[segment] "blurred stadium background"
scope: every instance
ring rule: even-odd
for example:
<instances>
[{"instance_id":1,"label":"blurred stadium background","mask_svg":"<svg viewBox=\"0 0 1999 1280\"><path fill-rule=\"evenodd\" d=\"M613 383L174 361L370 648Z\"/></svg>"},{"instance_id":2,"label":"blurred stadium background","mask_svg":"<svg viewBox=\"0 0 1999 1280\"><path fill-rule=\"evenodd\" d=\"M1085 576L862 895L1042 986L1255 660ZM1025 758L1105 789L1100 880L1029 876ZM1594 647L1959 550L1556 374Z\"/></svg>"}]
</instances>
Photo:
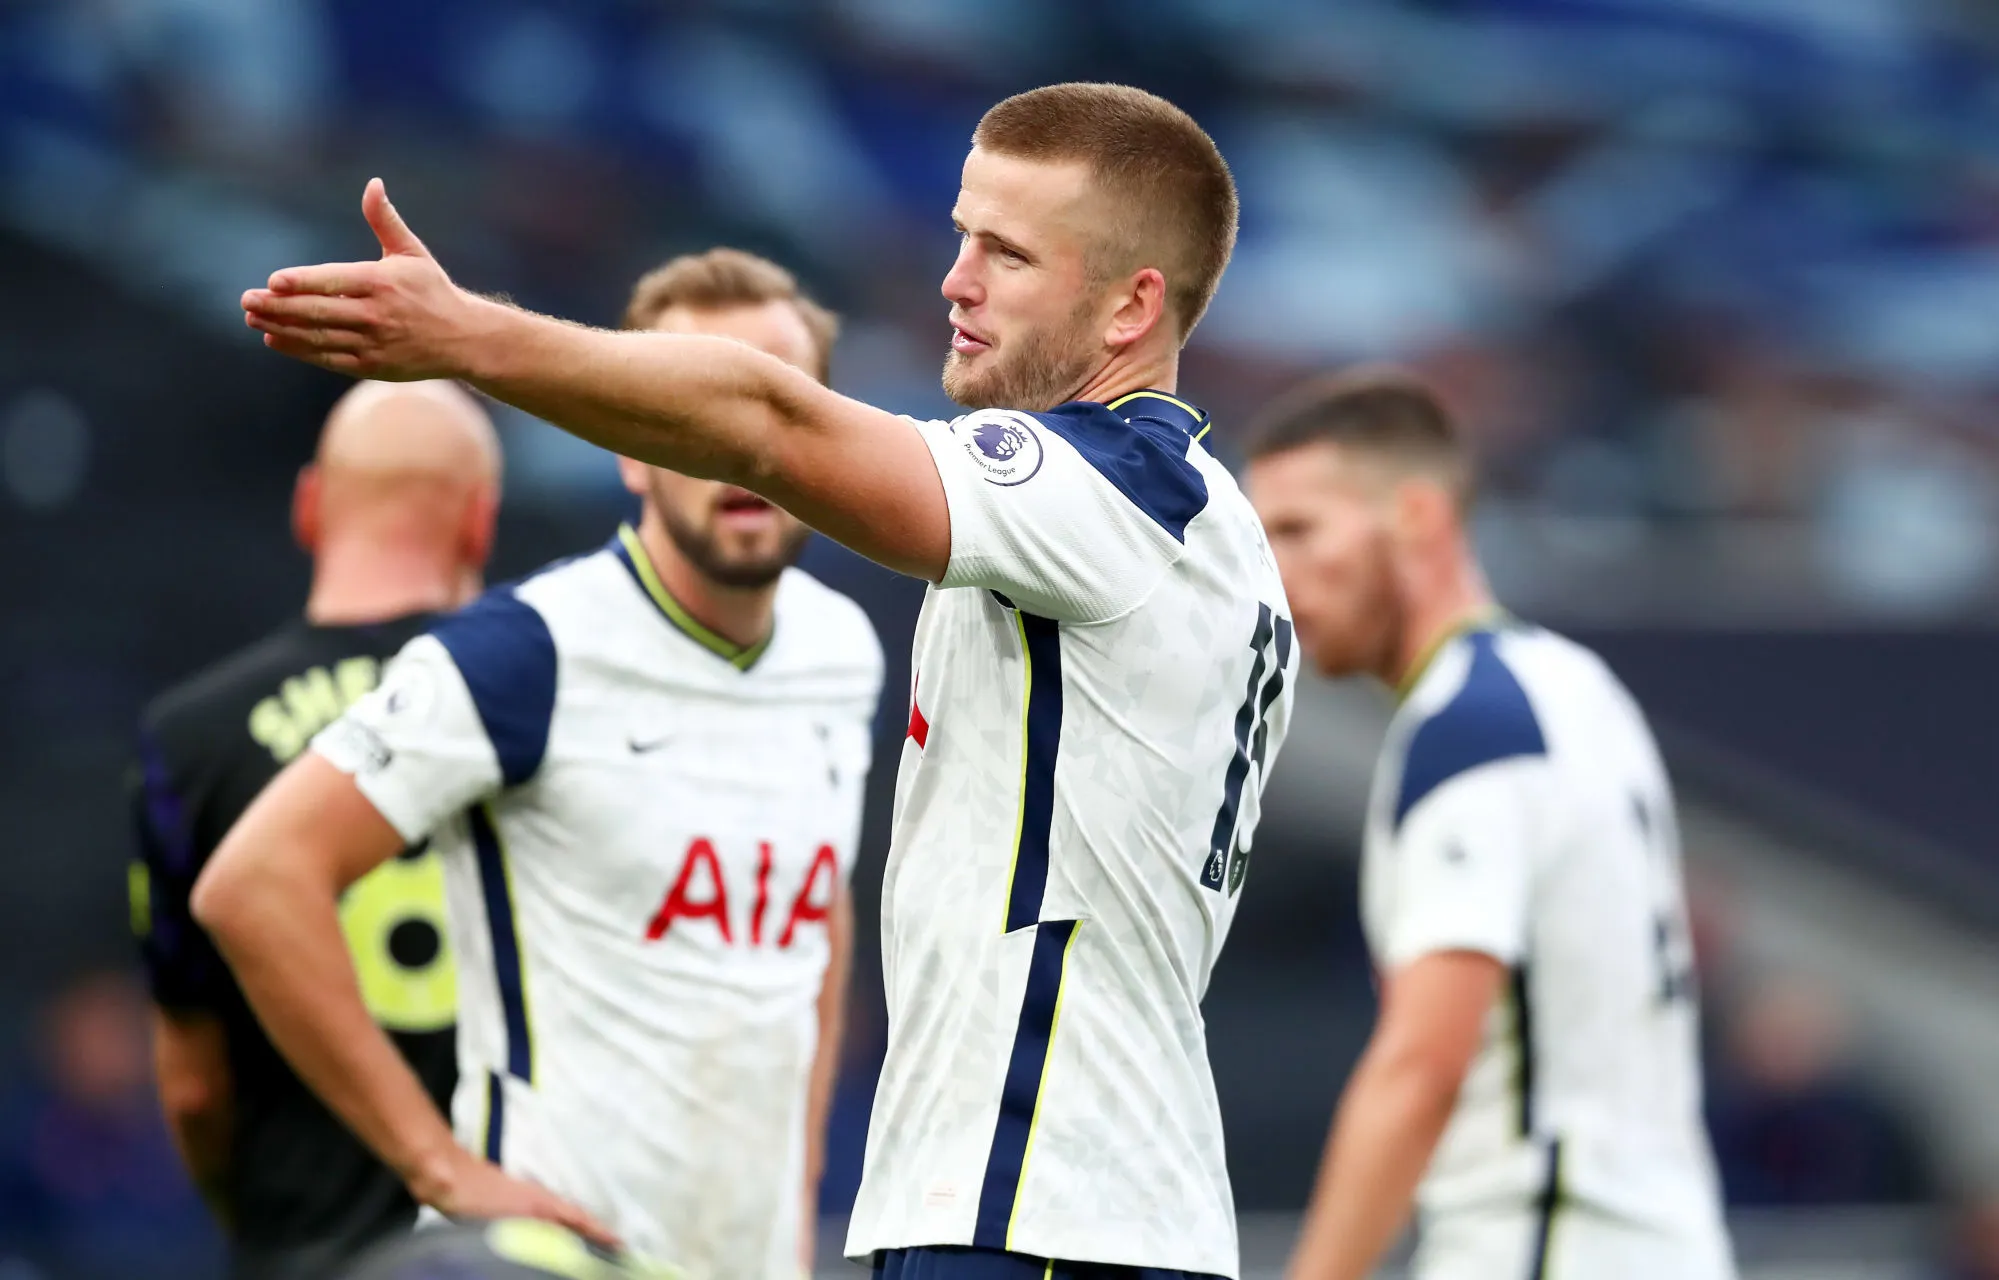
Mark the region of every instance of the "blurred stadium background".
<instances>
[{"instance_id":1,"label":"blurred stadium background","mask_svg":"<svg viewBox=\"0 0 1999 1280\"><path fill-rule=\"evenodd\" d=\"M1480 537L1500 592L1518 611L1596 644L1650 707L1681 786L1705 984L1712 1121L1747 1271L1755 1277L1999 1278L1999 681L1990 672L1999 600L1999 9L1982 0L493 0L11 0L0 13L0 669L0 1278L212 1275L213 1243L154 1117L127 940L121 774L142 700L299 608L307 569L285 532L290 481L339 382L265 354L241 324L235 298L277 265L369 254L357 195L375 173L459 280L562 315L611 324L636 274L672 253L728 242L776 256L849 318L834 370L841 389L900 411L939 415L948 208L972 122L1004 93L1060 78L1122 79L1170 95L1215 132L1243 187L1243 239L1181 384L1226 426L1305 372L1385 356L1432 373L1474 427L1490 473ZM1358 806L1386 703L1370 690L1309 684L1275 785L1246 904L1206 1004L1251 1272L1279 1265L1336 1093L1373 1014L1353 892ZM513 416L497 578L605 538L627 503L605 455ZM868 932L825 1198L830 1240L857 1178L882 1017ZM821 545L809 563L871 608L892 657L881 756L899 739L916 588ZM856 885L867 922L886 840L877 804Z\"/></svg>"}]
</instances>

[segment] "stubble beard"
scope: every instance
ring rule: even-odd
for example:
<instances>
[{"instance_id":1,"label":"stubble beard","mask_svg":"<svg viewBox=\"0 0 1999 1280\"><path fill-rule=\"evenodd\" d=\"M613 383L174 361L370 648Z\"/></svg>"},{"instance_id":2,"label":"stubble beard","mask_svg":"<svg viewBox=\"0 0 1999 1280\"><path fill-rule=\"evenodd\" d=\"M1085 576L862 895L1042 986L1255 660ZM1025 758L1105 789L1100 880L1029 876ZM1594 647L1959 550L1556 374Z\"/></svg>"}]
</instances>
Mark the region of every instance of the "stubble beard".
<instances>
[{"instance_id":1,"label":"stubble beard","mask_svg":"<svg viewBox=\"0 0 1999 1280\"><path fill-rule=\"evenodd\" d=\"M662 501L659 508L663 526L674 545L695 569L716 585L732 589L757 589L770 586L798 559L811 534L809 527L797 524L783 532L774 550L762 555L734 555L724 550L713 528L703 528L685 520Z\"/></svg>"},{"instance_id":2,"label":"stubble beard","mask_svg":"<svg viewBox=\"0 0 1999 1280\"><path fill-rule=\"evenodd\" d=\"M1094 357L1085 340L1085 324L1093 308L1086 302L1078 307L1062 331L1033 331L1016 340L1011 356L996 348L988 352L984 369L974 372L976 357L969 359L954 350L947 354L941 376L943 390L956 403L968 409L1002 408L1044 412L1067 400L1082 385Z\"/></svg>"},{"instance_id":3,"label":"stubble beard","mask_svg":"<svg viewBox=\"0 0 1999 1280\"><path fill-rule=\"evenodd\" d=\"M1387 546L1375 546L1369 559L1368 580L1353 611L1349 628L1314 647L1314 660L1321 674L1335 679L1369 674L1393 685L1393 667L1403 646L1407 622L1404 606L1395 588Z\"/></svg>"}]
</instances>

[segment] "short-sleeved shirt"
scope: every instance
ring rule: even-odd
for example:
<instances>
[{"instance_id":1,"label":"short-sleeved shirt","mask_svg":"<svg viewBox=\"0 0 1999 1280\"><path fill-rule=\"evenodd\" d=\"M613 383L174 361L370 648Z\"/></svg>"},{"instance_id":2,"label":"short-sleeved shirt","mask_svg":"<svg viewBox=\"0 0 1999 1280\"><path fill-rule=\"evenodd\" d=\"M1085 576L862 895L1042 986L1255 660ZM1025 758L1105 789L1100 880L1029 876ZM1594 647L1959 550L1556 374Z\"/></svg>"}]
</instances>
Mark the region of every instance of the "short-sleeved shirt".
<instances>
[{"instance_id":1,"label":"short-sleeved shirt","mask_svg":"<svg viewBox=\"0 0 1999 1280\"><path fill-rule=\"evenodd\" d=\"M133 916L155 1002L173 1013L209 1015L221 1021L227 1046L234 1120L224 1192L232 1218L233 1275L308 1278L322 1273L381 1236L409 1228L417 1210L399 1178L376 1159L297 1077L268 1039L208 936L193 920L188 903L193 883L230 827L280 769L304 750L313 735L375 686L382 663L429 622L423 615L367 626L315 626L300 620L161 696L144 713L132 791L138 854L131 870ZM453 967L446 936L441 868L420 843L348 889L340 916L370 1008L440 1104L449 1099L455 1079Z\"/></svg>"},{"instance_id":2,"label":"short-sleeved shirt","mask_svg":"<svg viewBox=\"0 0 1999 1280\"><path fill-rule=\"evenodd\" d=\"M397 655L380 687L314 743L407 839L427 838L442 858L459 965L461 1082L451 1112L461 1143L591 1209L635 1252L717 1280L795 1276L809 1077L817 1039L816 1005L830 953L826 919L853 863L883 660L872 626L856 604L799 570L787 570L777 586L773 632L747 649L705 629L666 590L630 529L603 550L558 564L443 620Z\"/></svg>"},{"instance_id":3,"label":"short-sleeved shirt","mask_svg":"<svg viewBox=\"0 0 1999 1280\"><path fill-rule=\"evenodd\" d=\"M1428 1213L1534 1209L1554 1196L1657 1231L1719 1233L1718 1198L1701 1110L1697 1015L1674 804L1668 778L1641 709L1599 658L1577 644L1543 629L1503 622L1463 633L1444 644L1417 677L1391 724L1373 787L1365 836L1362 895L1365 930L1378 967L1388 973L1433 953L1457 950L1489 954L1512 970L1510 995L1495 1008L1419 1195Z\"/></svg>"},{"instance_id":4,"label":"short-sleeved shirt","mask_svg":"<svg viewBox=\"0 0 1999 1280\"><path fill-rule=\"evenodd\" d=\"M995 410L915 426L933 454L949 507L951 553L944 580L928 592L917 626L909 732L903 747L881 917L889 1036L847 1248L850 1254L922 1246L975 1245L1044 1257L1233 1275L1237 1267L1234 1209L1199 1005L1246 880L1264 778L1286 733L1297 659L1288 608L1262 529L1230 474L1203 447L1207 416L1169 394L1143 391L1110 404L1070 403L1043 414Z\"/></svg>"}]
</instances>

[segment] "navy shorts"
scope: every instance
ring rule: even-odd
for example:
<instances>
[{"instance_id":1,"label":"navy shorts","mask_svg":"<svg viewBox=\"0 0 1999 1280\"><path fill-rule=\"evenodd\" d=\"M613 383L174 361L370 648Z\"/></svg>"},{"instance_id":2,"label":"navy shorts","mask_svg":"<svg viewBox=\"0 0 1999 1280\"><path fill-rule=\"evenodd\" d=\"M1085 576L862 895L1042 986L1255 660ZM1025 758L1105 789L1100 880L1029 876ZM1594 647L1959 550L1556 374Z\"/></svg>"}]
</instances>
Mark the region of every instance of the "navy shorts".
<instances>
[{"instance_id":1,"label":"navy shorts","mask_svg":"<svg viewBox=\"0 0 1999 1280\"><path fill-rule=\"evenodd\" d=\"M872 1280L1224 1280L1216 1276L1196 1272L1113 1264L1053 1260L993 1249L965 1246L928 1246L877 1251L875 1257Z\"/></svg>"}]
</instances>

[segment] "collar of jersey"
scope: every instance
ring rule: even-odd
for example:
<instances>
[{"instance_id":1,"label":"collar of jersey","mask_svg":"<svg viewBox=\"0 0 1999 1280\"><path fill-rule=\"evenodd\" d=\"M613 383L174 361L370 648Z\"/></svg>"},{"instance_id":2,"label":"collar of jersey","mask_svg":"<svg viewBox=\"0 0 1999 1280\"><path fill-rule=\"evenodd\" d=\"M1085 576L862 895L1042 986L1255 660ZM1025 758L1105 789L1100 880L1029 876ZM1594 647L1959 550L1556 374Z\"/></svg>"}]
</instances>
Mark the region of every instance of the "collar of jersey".
<instances>
[{"instance_id":1,"label":"collar of jersey","mask_svg":"<svg viewBox=\"0 0 1999 1280\"><path fill-rule=\"evenodd\" d=\"M670 625L704 648L742 671L748 671L769 648L774 631L752 646L741 646L720 635L696 620L664 586L635 530L629 524L621 524L611 549Z\"/></svg>"},{"instance_id":2,"label":"collar of jersey","mask_svg":"<svg viewBox=\"0 0 1999 1280\"><path fill-rule=\"evenodd\" d=\"M1170 394L1155 390L1145 389L1129 393L1109 402L1106 407L1128 421L1140 417L1162 421L1184 432L1197 442L1204 438L1212 426L1207 413Z\"/></svg>"},{"instance_id":3,"label":"collar of jersey","mask_svg":"<svg viewBox=\"0 0 1999 1280\"><path fill-rule=\"evenodd\" d=\"M1469 633L1496 629L1507 621L1509 616L1503 608L1495 604L1474 611L1436 636L1420 654L1396 689L1397 703L1406 700L1443 650L1454 640Z\"/></svg>"}]
</instances>

